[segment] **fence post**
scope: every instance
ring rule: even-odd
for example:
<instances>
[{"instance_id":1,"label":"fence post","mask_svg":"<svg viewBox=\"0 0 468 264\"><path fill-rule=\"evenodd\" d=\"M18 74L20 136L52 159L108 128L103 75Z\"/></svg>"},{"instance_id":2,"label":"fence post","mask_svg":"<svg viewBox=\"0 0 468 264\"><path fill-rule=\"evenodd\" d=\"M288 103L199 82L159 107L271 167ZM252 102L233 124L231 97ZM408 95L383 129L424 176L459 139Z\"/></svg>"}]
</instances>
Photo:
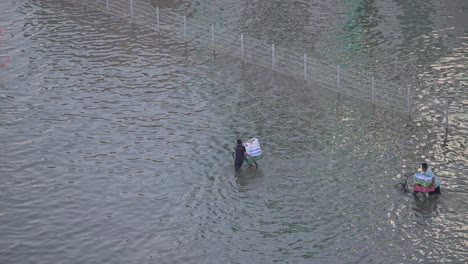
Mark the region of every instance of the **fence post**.
<instances>
[{"instance_id":1,"label":"fence post","mask_svg":"<svg viewBox=\"0 0 468 264\"><path fill-rule=\"evenodd\" d=\"M241 55L243 61L244 59L244 36L242 32L240 36L241 44Z\"/></svg>"},{"instance_id":2,"label":"fence post","mask_svg":"<svg viewBox=\"0 0 468 264\"><path fill-rule=\"evenodd\" d=\"M134 8L133 0L130 0L130 5L131 17L131 21L133 24L134 20L134 12L133 8Z\"/></svg>"},{"instance_id":3,"label":"fence post","mask_svg":"<svg viewBox=\"0 0 468 264\"><path fill-rule=\"evenodd\" d=\"M275 47L273 43L272 45L272 68L274 71L275 67Z\"/></svg>"},{"instance_id":4,"label":"fence post","mask_svg":"<svg viewBox=\"0 0 468 264\"><path fill-rule=\"evenodd\" d=\"M445 106L445 124L446 130L448 130L448 126L449 126L448 122L449 114L449 102L447 98Z\"/></svg>"},{"instance_id":5,"label":"fence post","mask_svg":"<svg viewBox=\"0 0 468 264\"><path fill-rule=\"evenodd\" d=\"M212 46L213 52L215 51L215 47L214 32L214 24L212 24L211 27L211 34Z\"/></svg>"},{"instance_id":6,"label":"fence post","mask_svg":"<svg viewBox=\"0 0 468 264\"><path fill-rule=\"evenodd\" d=\"M410 102L411 92L410 94L411 90L410 92L410 87L408 87L407 92L407 109L408 115L411 115Z\"/></svg>"},{"instance_id":7,"label":"fence post","mask_svg":"<svg viewBox=\"0 0 468 264\"><path fill-rule=\"evenodd\" d=\"M307 55L308 54L304 53L304 80L307 81Z\"/></svg>"},{"instance_id":8,"label":"fence post","mask_svg":"<svg viewBox=\"0 0 468 264\"><path fill-rule=\"evenodd\" d=\"M160 30L160 25L159 12L159 8L157 5L156 10L156 14L157 26L158 34Z\"/></svg>"},{"instance_id":9,"label":"fence post","mask_svg":"<svg viewBox=\"0 0 468 264\"><path fill-rule=\"evenodd\" d=\"M340 65L337 65L337 85L338 93L340 93Z\"/></svg>"},{"instance_id":10,"label":"fence post","mask_svg":"<svg viewBox=\"0 0 468 264\"><path fill-rule=\"evenodd\" d=\"M109 16L109 0L106 0L106 12Z\"/></svg>"},{"instance_id":11,"label":"fence post","mask_svg":"<svg viewBox=\"0 0 468 264\"><path fill-rule=\"evenodd\" d=\"M183 19L183 33L184 43L186 40L186 17L184 14Z\"/></svg>"},{"instance_id":12,"label":"fence post","mask_svg":"<svg viewBox=\"0 0 468 264\"><path fill-rule=\"evenodd\" d=\"M372 99L372 103L375 104L375 96L376 98L375 89L375 80L373 75L371 79Z\"/></svg>"}]
</instances>

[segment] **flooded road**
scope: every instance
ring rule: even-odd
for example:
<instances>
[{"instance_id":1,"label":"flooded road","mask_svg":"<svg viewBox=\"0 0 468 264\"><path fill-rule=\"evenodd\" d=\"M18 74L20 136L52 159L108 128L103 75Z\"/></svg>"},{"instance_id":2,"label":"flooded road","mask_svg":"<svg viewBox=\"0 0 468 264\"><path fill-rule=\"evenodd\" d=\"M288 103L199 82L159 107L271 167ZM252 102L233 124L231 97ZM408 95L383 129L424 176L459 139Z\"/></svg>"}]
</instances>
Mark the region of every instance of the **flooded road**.
<instances>
[{"instance_id":1,"label":"flooded road","mask_svg":"<svg viewBox=\"0 0 468 264\"><path fill-rule=\"evenodd\" d=\"M325 90L224 55L213 55L211 50L195 45L186 46L179 38L167 32L160 35L149 29L130 25L127 21L90 10L85 14L82 6L60 1L4 1L0 6L0 77L0 263L428 263L461 263L468 257L467 230L467 154L466 37L466 4L455 0L444 6L435 1L417 2L411 5L398 1L324 1L311 4L306 1L259 1L178 2L156 1L152 3L178 12L201 13L218 12L228 30L241 30L258 38L310 52L415 88L414 115L410 118ZM423 202L397 190L393 187L405 173L415 171L423 160L434 167L442 182L442 196ZM260 137L265 157L256 169L244 166L239 174L234 173L231 150L237 138L245 139ZM444 128L444 98L449 98L449 132Z\"/></svg>"}]
</instances>

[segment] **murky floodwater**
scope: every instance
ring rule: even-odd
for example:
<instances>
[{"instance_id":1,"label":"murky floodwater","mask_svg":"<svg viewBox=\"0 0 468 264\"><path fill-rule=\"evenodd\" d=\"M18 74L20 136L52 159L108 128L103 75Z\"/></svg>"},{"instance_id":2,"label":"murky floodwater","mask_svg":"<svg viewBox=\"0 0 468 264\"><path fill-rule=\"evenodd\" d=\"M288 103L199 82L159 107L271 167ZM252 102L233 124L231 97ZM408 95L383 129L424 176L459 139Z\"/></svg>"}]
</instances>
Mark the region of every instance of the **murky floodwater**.
<instances>
[{"instance_id":1,"label":"murky floodwater","mask_svg":"<svg viewBox=\"0 0 468 264\"><path fill-rule=\"evenodd\" d=\"M397 263L436 262L461 263L468 257L467 230L467 159L466 34L461 26L466 25L466 9L460 0L447 4L422 1L409 4L398 1L324 1L313 4L306 1L219 1L210 8L232 6L232 13L221 13L227 27L241 29L262 38L320 53L348 63L367 71L371 69L386 78L417 86L416 113L411 119L349 98L339 98L333 93L240 61L196 46L186 46L169 32L162 35L92 11L85 15L81 6L59 1L12 1L0 3L0 176L0 263ZM442 196L423 202L392 188L402 175L417 168L422 160L434 165L442 181ZM259 136L266 155L256 170L245 166L237 176L234 172L230 152L236 138L246 139ZM157 3L184 12L191 10L207 12L208 1L175 4L168 1ZM442 96L450 99L450 124L447 136L441 111Z\"/></svg>"}]
</instances>

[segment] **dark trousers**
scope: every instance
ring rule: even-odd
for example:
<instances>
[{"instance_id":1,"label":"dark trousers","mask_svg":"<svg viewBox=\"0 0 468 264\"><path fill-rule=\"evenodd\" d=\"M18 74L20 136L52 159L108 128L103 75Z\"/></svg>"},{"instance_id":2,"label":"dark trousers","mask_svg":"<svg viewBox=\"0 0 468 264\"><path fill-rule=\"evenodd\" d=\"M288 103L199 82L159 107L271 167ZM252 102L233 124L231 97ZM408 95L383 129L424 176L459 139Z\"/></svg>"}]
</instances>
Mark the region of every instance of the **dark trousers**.
<instances>
[{"instance_id":1,"label":"dark trousers","mask_svg":"<svg viewBox=\"0 0 468 264\"><path fill-rule=\"evenodd\" d=\"M242 160L238 160L236 159L234 163L235 167L235 170L236 172L239 171L239 170L241 167L244 161L242 158Z\"/></svg>"},{"instance_id":2,"label":"dark trousers","mask_svg":"<svg viewBox=\"0 0 468 264\"><path fill-rule=\"evenodd\" d=\"M439 186L435 188L434 192L429 192L429 195L440 194L441 194L440 187L441 186Z\"/></svg>"}]
</instances>

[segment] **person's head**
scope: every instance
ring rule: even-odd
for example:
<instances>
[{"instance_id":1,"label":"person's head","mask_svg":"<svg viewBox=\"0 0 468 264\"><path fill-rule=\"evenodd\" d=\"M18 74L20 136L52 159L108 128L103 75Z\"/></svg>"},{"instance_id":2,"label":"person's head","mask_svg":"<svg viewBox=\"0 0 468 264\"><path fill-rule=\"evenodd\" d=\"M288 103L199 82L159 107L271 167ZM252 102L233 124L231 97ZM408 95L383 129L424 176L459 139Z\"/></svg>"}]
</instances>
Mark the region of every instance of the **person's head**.
<instances>
[{"instance_id":1,"label":"person's head","mask_svg":"<svg viewBox=\"0 0 468 264\"><path fill-rule=\"evenodd\" d=\"M421 167L424 172L426 172L428 167L427 163L423 163L422 162Z\"/></svg>"},{"instance_id":2,"label":"person's head","mask_svg":"<svg viewBox=\"0 0 468 264\"><path fill-rule=\"evenodd\" d=\"M237 143L238 145L242 144L242 140L241 139L237 139Z\"/></svg>"}]
</instances>

